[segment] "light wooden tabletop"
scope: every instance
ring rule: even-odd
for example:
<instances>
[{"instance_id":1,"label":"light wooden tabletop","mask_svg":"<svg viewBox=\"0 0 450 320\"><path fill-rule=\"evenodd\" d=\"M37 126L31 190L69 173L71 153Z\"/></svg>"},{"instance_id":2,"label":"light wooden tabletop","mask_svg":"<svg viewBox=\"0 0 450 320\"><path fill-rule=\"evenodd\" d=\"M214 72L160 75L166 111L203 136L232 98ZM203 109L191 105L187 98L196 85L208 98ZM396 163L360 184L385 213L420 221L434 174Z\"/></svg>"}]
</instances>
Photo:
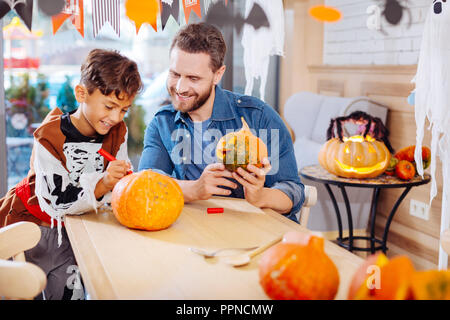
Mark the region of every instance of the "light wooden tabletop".
<instances>
[{"instance_id":1,"label":"light wooden tabletop","mask_svg":"<svg viewBox=\"0 0 450 320\"><path fill-rule=\"evenodd\" d=\"M210 258L206 259L190 251L189 247L210 249L257 246L289 231L310 231L271 210L256 208L244 200L216 197L209 200L186 204L178 220L168 229L154 232L133 230L119 224L109 208L103 208L97 213L89 213L79 216L66 216L65 224L85 286L92 299L202 299L268 299L259 283L258 265L261 255L256 256L249 265L237 268L225 264L222 257ZM345 299L351 278L356 269L362 262L361 258L326 240L325 251L335 263L339 271L341 284L336 299ZM223 207L226 211L222 214L206 214L207 207Z\"/></svg>"}]
</instances>

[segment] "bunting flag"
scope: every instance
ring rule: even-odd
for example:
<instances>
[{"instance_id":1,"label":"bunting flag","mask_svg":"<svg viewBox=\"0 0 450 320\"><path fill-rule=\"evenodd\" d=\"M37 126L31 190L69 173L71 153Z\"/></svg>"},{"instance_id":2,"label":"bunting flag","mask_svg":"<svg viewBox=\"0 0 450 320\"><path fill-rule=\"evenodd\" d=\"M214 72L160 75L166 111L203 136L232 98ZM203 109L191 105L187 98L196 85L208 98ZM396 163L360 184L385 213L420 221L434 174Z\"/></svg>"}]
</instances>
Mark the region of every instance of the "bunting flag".
<instances>
[{"instance_id":1,"label":"bunting flag","mask_svg":"<svg viewBox=\"0 0 450 320\"><path fill-rule=\"evenodd\" d=\"M84 17L83 0L67 0L64 8L59 14L52 16L53 34L55 34L64 22L70 17L72 23L81 35L84 37Z\"/></svg>"},{"instance_id":2,"label":"bunting flag","mask_svg":"<svg viewBox=\"0 0 450 320\"><path fill-rule=\"evenodd\" d=\"M184 10L185 18L186 23L190 22L189 21L190 14L192 10L196 13L199 18L201 18L202 17L201 13L201 9L200 0L182 0Z\"/></svg>"},{"instance_id":3,"label":"bunting flag","mask_svg":"<svg viewBox=\"0 0 450 320\"><path fill-rule=\"evenodd\" d=\"M127 17L135 23L136 30L136 34L138 34L140 28L143 23L149 23L157 33L157 18L160 10L159 5L159 0L126 0L125 4L125 8Z\"/></svg>"},{"instance_id":4,"label":"bunting flag","mask_svg":"<svg viewBox=\"0 0 450 320\"><path fill-rule=\"evenodd\" d=\"M219 1L224 1L222 0L203 0L203 9L205 14L207 14L210 6L211 6L211 4L217 3ZM225 1L225 5L229 4L228 3L228 0L223 0Z\"/></svg>"},{"instance_id":5,"label":"bunting flag","mask_svg":"<svg viewBox=\"0 0 450 320\"><path fill-rule=\"evenodd\" d=\"M106 22L108 22L120 38L120 0L92 0L92 4L93 12L92 16L93 30L93 34L94 38L96 37Z\"/></svg>"},{"instance_id":6,"label":"bunting flag","mask_svg":"<svg viewBox=\"0 0 450 320\"><path fill-rule=\"evenodd\" d=\"M239 34L245 24L251 25L256 30L262 27L270 28L270 24L267 16L265 12L262 8L258 3L254 3L247 17L247 18L242 17L240 13L237 13L235 16L222 2L218 2L212 5L205 20L208 23L213 24L221 28L227 25L231 25L235 27Z\"/></svg>"},{"instance_id":7,"label":"bunting flag","mask_svg":"<svg viewBox=\"0 0 450 320\"><path fill-rule=\"evenodd\" d=\"M32 25L32 20L33 0L0 0L0 19L4 17L8 12L14 9L17 14L23 21L29 30L31 31Z\"/></svg>"},{"instance_id":8,"label":"bunting flag","mask_svg":"<svg viewBox=\"0 0 450 320\"><path fill-rule=\"evenodd\" d=\"M66 3L65 0L39 0L38 3L40 10L46 14L48 16L52 16L57 14L61 12L64 8Z\"/></svg>"},{"instance_id":9,"label":"bunting flag","mask_svg":"<svg viewBox=\"0 0 450 320\"><path fill-rule=\"evenodd\" d=\"M161 0L161 16L162 30L164 30L165 26L167 23L169 18L172 16L172 17L179 25L179 0Z\"/></svg>"}]
</instances>

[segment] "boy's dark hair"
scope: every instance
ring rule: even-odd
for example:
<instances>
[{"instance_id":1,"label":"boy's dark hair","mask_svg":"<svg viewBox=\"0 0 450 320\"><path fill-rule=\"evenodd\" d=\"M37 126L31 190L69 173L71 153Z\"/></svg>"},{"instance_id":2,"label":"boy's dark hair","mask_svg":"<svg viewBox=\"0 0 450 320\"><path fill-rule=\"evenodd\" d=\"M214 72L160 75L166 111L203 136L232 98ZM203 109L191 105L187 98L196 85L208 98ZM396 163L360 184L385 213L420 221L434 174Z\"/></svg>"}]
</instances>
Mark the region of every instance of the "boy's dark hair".
<instances>
[{"instance_id":1,"label":"boy's dark hair","mask_svg":"<svg viewBox=\"0 0 450 320\"><path fill-rule=\"evenodd\" d=\"M182 50L191 53L205 53L209 55L211 59L210 66L213 72L216 72L223 64L226 51L226 44L221 33L215 26L205 23L197 23L195 24L189 24L180 29L173 39L171 46L170 51L176 46Z\"/></svg>"},{"instance_id":2,"label":"boy's dark hair","mask_svg":"<svg viewBox=\"0 0 450 320\"><path fill-rule=\"evenodd\" d=\"M91 95L98 88L102 94L108 96L113 92L117 98L121 100L120 94L123 93L130 97L134 96L141 91L143 87L137 64L133 61L113 50L93 49L88 55L85 61L81 67L81 76L80 83L85 86Z\"/></svg>"}]
</instances>

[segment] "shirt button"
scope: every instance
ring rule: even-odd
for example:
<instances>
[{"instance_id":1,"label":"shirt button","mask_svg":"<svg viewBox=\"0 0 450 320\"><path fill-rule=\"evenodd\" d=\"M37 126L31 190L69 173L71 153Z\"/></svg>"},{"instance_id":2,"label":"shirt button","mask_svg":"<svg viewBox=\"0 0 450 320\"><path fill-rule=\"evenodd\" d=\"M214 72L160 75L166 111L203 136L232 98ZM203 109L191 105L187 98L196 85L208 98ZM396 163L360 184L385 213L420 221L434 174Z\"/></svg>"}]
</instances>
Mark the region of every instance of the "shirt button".
<instances>
[{"instance_id":1,"label":"shirt button","mask_svg":"<svg viewBox=\"0 0 450 320\"><path fill-rule=\"evenodd\" d=\"M186 137L189 138L190 136L190 134L186 134Z\"/></svg>"}]
</instances>

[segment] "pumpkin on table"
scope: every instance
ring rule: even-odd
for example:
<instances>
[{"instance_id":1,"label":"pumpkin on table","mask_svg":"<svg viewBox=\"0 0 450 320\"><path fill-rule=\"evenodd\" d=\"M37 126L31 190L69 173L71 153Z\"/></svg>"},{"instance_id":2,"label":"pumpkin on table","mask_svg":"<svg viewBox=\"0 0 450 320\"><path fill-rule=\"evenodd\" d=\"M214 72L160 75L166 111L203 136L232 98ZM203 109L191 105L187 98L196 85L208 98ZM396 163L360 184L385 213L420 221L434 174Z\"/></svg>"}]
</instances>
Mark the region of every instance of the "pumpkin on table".
<instances>
[{"instance_id":1,"label":"pumpkin on table","mask_svg":"<svg viewBox=\"0 0 450 320\"><path fill-rule=\"evenodd\" d=\"M271 299L282 300L330 300L335 298L339 285L339 275L336 267L332 260L328 257L324 251L324 238L315 236L304 236L299 240L296 236L294 242L285 241L274 246L265 252L259 264L259 275L260 283L265 292Z\"/></svg>"},{"instance_id":2,"label":"pumpkin on table","mask_svg":"<svg viewBox=\"0 0 450 320\"><path fill-rule=\"evenodd\" d=\"M140 172L127 175L117 183L112 192L112 199L111 203L114 215L121 224L130 228L153 231L167 228L175 222L179 216L184 206L184 197L181 189L175 180L169 177L150 170L145 170Z\"/></svg>"},{"instance_id":3,"label":"pumpkin on table","mask_svg":"<svg viewBox=\"0 0 450 320\"><path fill-rule=\"evenodd\" d=\"M246 169L249 164L251 164L261 168L263 159L268 156L268 152L267 147L263 141L252 133L248 125L242 116L241 119L243 124L242 127L239 131L229 133L223 136L219 141L216 148L216 156L219 162L223 163L227 170L234 172L240 167Z\"/></svg>"}]
</instances>

